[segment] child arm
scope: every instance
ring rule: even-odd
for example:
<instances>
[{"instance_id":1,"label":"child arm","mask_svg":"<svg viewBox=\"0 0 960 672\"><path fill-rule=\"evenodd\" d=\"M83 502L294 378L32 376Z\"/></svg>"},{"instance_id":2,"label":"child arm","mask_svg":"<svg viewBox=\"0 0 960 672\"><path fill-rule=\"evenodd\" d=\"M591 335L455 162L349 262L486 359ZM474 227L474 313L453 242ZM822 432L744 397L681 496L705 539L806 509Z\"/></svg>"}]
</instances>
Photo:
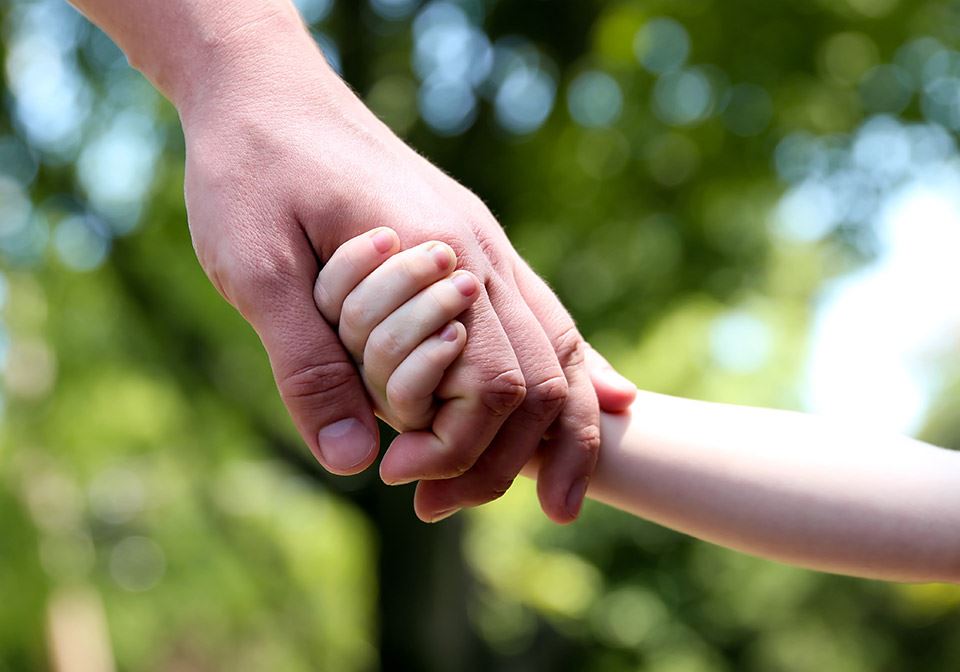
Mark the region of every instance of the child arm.
<instances>
[{"instance_id":1,"label":"child arm","mask_svg":"<svg viewBox=\"0 0 960 672\"><path fill-rule=\"evenodd\" d=\"M896 581L960 581L960 454L907 438L886 436L799 413L707 403L642 392L627 414L603 416L601 457L587 496L699 538L755 555L823 571Z\"/></svg>"}]
</instances>

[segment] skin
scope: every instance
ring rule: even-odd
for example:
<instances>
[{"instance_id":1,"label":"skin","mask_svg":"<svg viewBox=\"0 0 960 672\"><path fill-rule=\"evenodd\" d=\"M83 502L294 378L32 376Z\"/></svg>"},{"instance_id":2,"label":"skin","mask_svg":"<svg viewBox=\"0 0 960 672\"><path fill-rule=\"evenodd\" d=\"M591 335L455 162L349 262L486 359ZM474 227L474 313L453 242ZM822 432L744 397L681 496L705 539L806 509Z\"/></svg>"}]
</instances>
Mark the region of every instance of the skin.
<instances>
[{"instance_id":1,"label":"skin","mask_svg":"<svg viewBox=\"0 0 960 672\"><path fill-rule=\"evenodd\" d=\"M602 415L603 442L600 461L588 496L687 534L754 555L826 572L893 581L960 583L960 454L917 441L794 412L716 404L641 392L627 414Z\"/></svg>"},{"instance_id":2,"label":"skin","mask_svg":"<svg viewBox=\"0 0 960 672\"><path fill-rule=\"evenodd\" d=\"M130 60L177 107L183 127L187 156L185 192L190 228L198 259L214 286L255 328L269 356L279 392L305 442L328 471L347 475L365 470L379 455L378 434L372 409L352 358L314 304L313 284L321 265L342 242L380 226L389 226L403 249L435 239L445 242L478 283L478 296L460 320L472 334L462 355L448 371L451 388L478 392L468 407L456 394L435 416L432 432L403 433L388 449L381 465L381 477L390 484L420 480L414 505L422 520L438 520L460 507L489 501L503 494L524 465L537 453L540 464L538 490L543 509L554 522L571 522L578 514L599 448L599 399L622 403L633 396L633 387L610 371L595 394L584 363L585 343L558 299L515 252L495 219L477 197L418 155L381 123L331 70L289 0L165 0L74 0L74 4L116 41Z\"/></svg>"},{"instance_id":3,"label":"skin","mask_svg":"<svg viewBox=\"0 0 960 672\"><path fill-rule=\"evenodd\" d=\"M694 536L756 555L823 571L898 581L960 581L960 453L944 450L908 438L884 435L799 413L708 403L643 392L624 413L602 415L602 450L587 496ZM317 281L316 294L323 315L338 328L360 368L382 418L407 428L429 428L436 399L447 400L445 373L462 349L468 335L454 318L472 301L473 292L459 292L451 281L460 276L466 289L474 287L475 279L462 271L453 272L450 252L444 245L415 247L392 255L377 252L368 235L351 240L337 251ZM364 305L372 317L364 321L343 319L349 305ZM608 365L592 352L587 365L597 379ZM531 462L524 473L536 478L539 464ZM475 396L471 389L457 391L465 403ZM397 399L390 388L417 392ZM450 326L447 340L436 331Z\"/></svg>"}]
</instances>

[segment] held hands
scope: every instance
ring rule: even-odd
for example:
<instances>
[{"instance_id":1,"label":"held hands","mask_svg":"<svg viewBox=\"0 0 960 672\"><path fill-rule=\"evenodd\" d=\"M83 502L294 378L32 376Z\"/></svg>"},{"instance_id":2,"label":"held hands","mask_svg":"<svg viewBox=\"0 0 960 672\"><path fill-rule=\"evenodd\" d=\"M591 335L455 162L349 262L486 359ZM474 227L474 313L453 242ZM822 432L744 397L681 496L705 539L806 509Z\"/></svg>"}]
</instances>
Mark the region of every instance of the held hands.
<instances>
[{"instance_id":1,"label":"held hands","mask_svg":"<svg viewBox=\"0 0 960 672\"><path fill-rule=\"evenodd\" d=\"M475 284L475 295L457 297L449 280L442 300L450 310L467 308L460 319L470 335L461 355L449 367L437 391L446 401L436 409L431 431L401 434L384 456L380 473L389 484L419 480L415 509L423 520L434 520L452 510L489 501L504 493L550 432L539 457L538 493L545 513L559 523L576 518L599 447L598 398L584 364L586 345L558 299L519 257L486 207L472 194L407 147L369 111L328 67L301 23L280 12L236 30L216 41L193 79L173 96L183 122L187 151L186 196L192 236L200 263L222 295L253 325L267 350L281 396L305 442L329 471L342 474L362 472L378 457L378 434L370 403L354 363L361 356L367 381L373 384L375 405L403 427L419 427L432 410L424 407L419 388L387 387L402 369L409 342L380 341L376 326L410 297L389 282L374 281L374 268L402 248L420 250L422 262L431 254L423 244L438 239ZM340 244L377 227L389 227L388 247L369 237L367 252L380 256L369 267L351 269L349 256L337 275L348 279L326 299L325 310L345 300L338 324L357 330L341 342L314 304L313 288L321 260L331 260ZM633 388L614 374L603 379L610 398L632 398ZM452 351L439 338L420 353L439 363ZM410 276L407 291L418 282L432 282L446 274L437 266ZM390 351L369 369L365 351L370 343ZM351 277L372 303L349 300Z\"/></svg>"},{"instance_id":2,"label":"held hands","mask_svg":"<svg viewBox=\"0 0 960 672\"><path fill-rule=\"evenodd\" d=\"M358 367L377 414L412 441L419 440L425 450L441 449L452 441L448 433L457 431L457 426L432 425L440 406L466 412L480 404L478 390L459 387L457 376L445 376L467 344L466 327L455 319L478 299L478 281L469 271L455 271L457 259L448 246L436 240L398 252L395 232L382 227L351 239L338 248L320 272L315 288L315 298L322 315L337 331L340 339ZM602 384L606 362L590 349L591 376L600 381L605 410L622 410L633 399ZM457 512L457 506L432 516L433 522ZM389 452L380 468L385 471L391 469ZM536 459L526 466L536 474Z\"/></svg>"}]
</instances>

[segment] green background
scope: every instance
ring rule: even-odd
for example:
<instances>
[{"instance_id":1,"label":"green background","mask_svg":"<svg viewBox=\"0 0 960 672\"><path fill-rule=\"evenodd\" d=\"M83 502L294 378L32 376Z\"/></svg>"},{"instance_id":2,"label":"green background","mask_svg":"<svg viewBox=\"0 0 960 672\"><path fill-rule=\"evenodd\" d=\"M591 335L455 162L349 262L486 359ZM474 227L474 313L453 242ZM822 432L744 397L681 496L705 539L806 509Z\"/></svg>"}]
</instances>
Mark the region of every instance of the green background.
<instances>
[{"instance_id":1,"label":"green background","mask_svg":"<svg viewBox=\"0 0 960 672\"><path fill-rule=\"evenodd\" d=\"M264 354L252 331L211 288L192 254L182 197L183 141L175 113L99 33L58 0L1 0L3 104L0 108L0 358L4 370L0 432L0 670L49 669L53 655L47 624L76 599L81 620L101 612L118 670L560 670L686 672L737 670L797 672L960 669L960 589L948 586L897 586L811 573L728 552L591 503L570 527L553 527L539 512L531 484L519 482L503 500L431 527L415 521L411 487L388 489L372 473L344 479L326 476L299 442L276 394ZM486 200L523 256L552 283L590 341L644 388L707 399L796 408L815 298L825 282L871 259L873 210L849 208L823 235L783 235L776 218L778 200L793 183L841 169L864 123L926 128L952 153L960 103L948 89L960 73L960 4L937 0L679 0L672 2L481 0L442 3L315 1L301 3L316 35L352 86L400 135ZM715 352L716 324L732 317L765 333L763 357L745 361ZM960 447L959 396L948 386L927 425L926 439Z\"/></svg>"}]
</instances>

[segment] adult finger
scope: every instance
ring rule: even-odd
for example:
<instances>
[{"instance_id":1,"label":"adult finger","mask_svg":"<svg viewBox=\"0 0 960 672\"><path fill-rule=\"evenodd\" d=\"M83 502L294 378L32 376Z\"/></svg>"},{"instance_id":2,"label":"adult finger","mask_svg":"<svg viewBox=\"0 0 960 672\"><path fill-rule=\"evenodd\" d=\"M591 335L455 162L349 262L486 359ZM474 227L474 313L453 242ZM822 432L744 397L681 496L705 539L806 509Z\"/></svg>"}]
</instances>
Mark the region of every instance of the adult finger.
<instances>
[{"instance_id":1,"label":"adult finger","mask_svg":"<svg viewBox=\"0 0 960 672\"><path fill-rule=\"evenodd\" d=\"M523 404L512 414L491 444L468 472L456 479L419 483L415 499L415 510L420 518L429 521L441 520L464 506L475 506L495 499L505 493L522 468L535 453L545 433L560 412L567 398L568 384L551 342L534 314L518 294L503 288L497 314L508 334L524 375L527 394ZM563 501L549 500L543 508L549 517L560 522L567 522L572 519Z\"/></svg>"},{"instance_id":2,"label":"adult finger","mask_svg":"<svg viewBox=\"0 0 960 672\"><path fill-rule=\"evenodd\" d=\"M284 239L279 235L270 241L273 250L258 250L255 260L231 264L230 299L256 330L267 351L280 394L301 436L324 467L333 473L348 474L360 472L372 463L378 453L378 429L368 399L353 362L314 303L313 288L317 270L316 258L300 230Z\"/></svg>"},{"instance_id":3,"label":"adult finger","mask_svg":"<svg viewBox=\"0 0 960 672\"><path fill-rule=\"evenodd\" d=\"M544 281L522 261L516 271L518 287L549 337L562 367L570 389L567 402L550 432L551 437L544 447L537 482L538 497L545 512L562 512L562 515L550 515L557 522L572 522L578 515L599 454L600 440L598 400L584 362L585 344L570 316Z\"/></svg>"},{"instance_id":4,"label":"adult finger","mask_svg":"<svg viewBox=\"0 0 960 672\"><path fill-rule=\"evenodd\" d=\"M430 432L408 432L396 438L386 452L380 465L381 477L387 484L398 484L424 479L454 478L467 471L487 447L510 414L522 403L526 393L523 375L509 340L490 302L486 289L481 287L480 296L464 317L468 338L465 350L448 372L437 391L437 396L446 400L439 408Z\"/></svg>"}]
</instances>

